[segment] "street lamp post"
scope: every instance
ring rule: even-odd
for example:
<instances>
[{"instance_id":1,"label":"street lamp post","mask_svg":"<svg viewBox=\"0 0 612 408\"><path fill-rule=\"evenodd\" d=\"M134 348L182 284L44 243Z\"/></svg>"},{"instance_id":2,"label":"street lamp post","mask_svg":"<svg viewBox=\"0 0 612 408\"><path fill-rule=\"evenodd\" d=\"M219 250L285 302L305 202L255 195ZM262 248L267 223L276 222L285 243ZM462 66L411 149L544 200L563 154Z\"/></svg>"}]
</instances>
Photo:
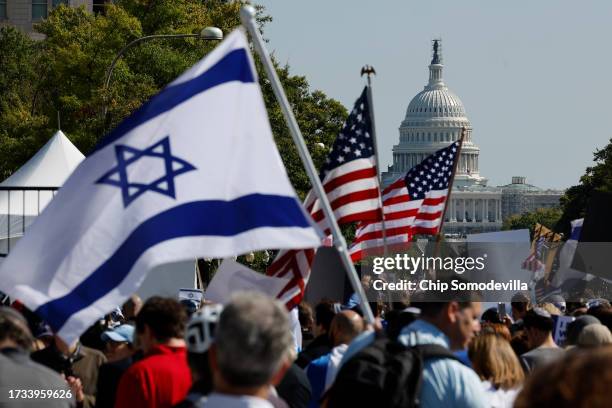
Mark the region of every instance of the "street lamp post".
<instances>
[{"instance_id":1,"label":"street lamp post","mask_svg":"<svg viewBox=\"0 0 612 408\"><path fill-rule=\"evenodd\" d=\"M110 84L113 71L118 61L129 48L141 42L153 39L165 39L188 38L199 38L205 40L209 40L218 41L223 39L223 34L222 30L216 27L205 27L200 33L194 34L169 34L151 35L138 38L125 45L116 55L109 67L105 78L103 90L106 92ZM105 101L104 112L104 117L106 118L108 109L108 105Z\"/></svg>"}]
</instances>

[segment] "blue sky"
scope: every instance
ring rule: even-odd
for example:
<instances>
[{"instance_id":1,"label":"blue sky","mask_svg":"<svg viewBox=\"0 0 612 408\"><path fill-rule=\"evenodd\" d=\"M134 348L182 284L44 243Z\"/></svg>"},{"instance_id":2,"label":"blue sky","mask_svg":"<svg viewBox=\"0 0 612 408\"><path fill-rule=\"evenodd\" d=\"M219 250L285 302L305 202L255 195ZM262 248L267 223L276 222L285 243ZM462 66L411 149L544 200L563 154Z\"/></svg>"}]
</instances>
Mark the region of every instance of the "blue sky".
<instances>
[{"instance_id":1,"label":"blue sky","mask_svg":"<svg viewBox=\"0 0 612 408\"><path fill-rule=\"evenodd\" d=\"M509 2L479 0L415 1L312 0L307 2L278 0L255 2L264 5L274 20L264 29L270 48L282 63L288 62L295 74L305 75L313 88L319 89L349 107L357 97L365 81L358 75L363 64L373 64L378 74L374 81L374 100L381 159L384 168L391 163L391 147L399 141L398 129L411 98L423 89L428 77L428 65L431 58L431 39L441 37L443 41L444 75L448 87L462 99L474 129L474 141L481 148L480 169L491 185L507 184L514 175L526 176L530 183L543 187L564 188L577 183L585 168L591 164L593 150L603 147L612 136L610 129L612 84L611 75L612 1L521 0Z\"/></svg>"}]
</instances>

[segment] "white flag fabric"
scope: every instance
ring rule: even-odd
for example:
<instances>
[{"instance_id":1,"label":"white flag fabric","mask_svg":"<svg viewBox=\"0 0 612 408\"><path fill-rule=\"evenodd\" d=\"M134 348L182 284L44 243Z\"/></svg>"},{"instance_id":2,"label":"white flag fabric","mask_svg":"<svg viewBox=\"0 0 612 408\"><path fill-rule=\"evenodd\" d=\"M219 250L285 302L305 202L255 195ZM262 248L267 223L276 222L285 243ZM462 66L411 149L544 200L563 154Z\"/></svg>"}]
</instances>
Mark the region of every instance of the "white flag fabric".
<instances>
[{"instance_id":1,"label":"white flag fabric","mask_svg":"<svg viewBox=\"0 0 612 408\"><path fill-rule=\"evenodd\" d=\"M205 58L196 64L120 124L73 173L51 203L37 219L0 267L0 289L21 301L49 323L64 340L71 343L93 322L118 305L138 288L148 271L157 265L197 257L226 257L268 248L304 248L320 246L321 237L297 199L275 145L246 37L242 31L236 30Z\"/></svg>"},{"instance_id":2,"label":"white flag fabric","mask_svg":"<svg viewBox=\"0 0 612 408\"><path fill-rule=\"evenodd\" d=\"M208 286L204 295L204 299L217 303L225 304L229 302L232 295L237 292L246 291L255 291L266 295L273 298L285 287L291 278L285 278L271 277L254 271L241 264L230 259L224 259Z\"/></svg>"}]
</instances>

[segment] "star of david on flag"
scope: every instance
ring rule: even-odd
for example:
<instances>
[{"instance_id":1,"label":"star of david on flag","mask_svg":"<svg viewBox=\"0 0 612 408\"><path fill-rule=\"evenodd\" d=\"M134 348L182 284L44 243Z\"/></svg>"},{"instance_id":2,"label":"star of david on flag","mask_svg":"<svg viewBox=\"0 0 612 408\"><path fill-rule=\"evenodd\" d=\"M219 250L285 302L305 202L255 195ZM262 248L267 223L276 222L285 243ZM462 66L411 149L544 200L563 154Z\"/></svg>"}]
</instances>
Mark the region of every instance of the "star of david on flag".
<instances>
[{"instance_id":1,"label":"star of david on flag","mask_svg":"<svg viewBox=\"0 0 612 408\"><path fill-rule=\"evenodd\" d=\"M79 166L0 266L0 289L21 301L47 322L67 343L71 343L95 321L119 305L139 287L148 271L162 264L204 257L222 258L264 249L318 247L322 236L300 203L289 180L274 141L247 41L243 32L236 30L203 60L197 63L117 126Z\"/></svg>"},{"instance_id":2,"label":"star of david on flag","mask_svg":"<svg viewBox=\"0 0 612 408\"><path fill-rule=\"evenodd\" d=\"M133 201L145 192L150 191L159 193L175 199L175 187L174 178L182 174L197 169L192 165L184 160L172 155L170 147L169 137L166 137L159 142L143 150L138 149L125 145L115 145L115 149L117 165L100 178L97 183L115 186L121 188L124 206L126 207ZM159 163L163 165L163 175L148 183L137 182L129 179L128 174L128 167L133 164L138 162L143 157L155 157L161 159Z\"/></svg>"}]
</instances>

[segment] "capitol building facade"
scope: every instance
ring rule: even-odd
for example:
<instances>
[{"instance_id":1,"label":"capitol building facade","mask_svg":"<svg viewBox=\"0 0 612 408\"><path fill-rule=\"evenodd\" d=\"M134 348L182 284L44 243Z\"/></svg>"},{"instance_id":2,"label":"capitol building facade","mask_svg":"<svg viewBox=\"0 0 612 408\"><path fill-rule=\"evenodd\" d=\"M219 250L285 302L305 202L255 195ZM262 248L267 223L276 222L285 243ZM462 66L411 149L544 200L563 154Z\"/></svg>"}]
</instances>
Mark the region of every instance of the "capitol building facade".
<instances>
[{"instance_id":1,"label":"capitol building facade","mask_svg":"<svg viewBox=\"0 0 612 408\"><path fill-rule=\"evenodd\" d=\"M429 80L423 91L417 94L408 105L405 117L399 128L399 143L393 147L393 163L381 176L384 187L405 175L408 170L419 163L434 152L461 138L462 128L466 130L460 157L445 218L444 232L448 234L465 234L500 230L504 219L509 216L541 207L550 207L559 205L559 199L563 192L555 190L542 190L530 185L526 185L524 177L513 177L513 182L507 186L493 187L487 185L488 180L480 174L479 165L480 148L474 143L472 126L467 116L464 106L459 97L449 90L443 79L443 65L440 40L433 40L433 59L429 67Z\"/></svg>"}]
</instances>

